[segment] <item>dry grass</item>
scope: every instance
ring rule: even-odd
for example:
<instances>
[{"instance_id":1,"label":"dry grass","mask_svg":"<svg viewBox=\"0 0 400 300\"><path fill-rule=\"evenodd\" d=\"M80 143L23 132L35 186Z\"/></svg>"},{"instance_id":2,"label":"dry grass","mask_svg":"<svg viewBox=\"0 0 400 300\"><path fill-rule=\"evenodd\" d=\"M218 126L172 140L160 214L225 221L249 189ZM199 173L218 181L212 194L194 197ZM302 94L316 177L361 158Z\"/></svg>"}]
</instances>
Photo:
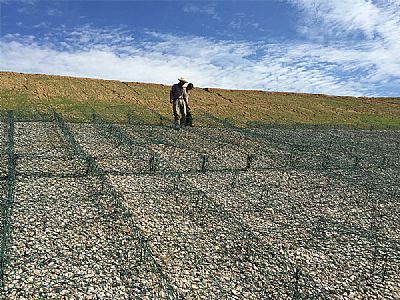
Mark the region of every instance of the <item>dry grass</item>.
<instances>
[{"instance_id":1,"label":"dry grass","mask_svg":"<svg viewBox=\"0 0 400 300\"><path fill-rule=\"evenodd\" d=\"M61 112L67 120L79 122L90 121L94 111L112 122L131 122L157 124L161 122L165 124L172 121L172 114L169 102L169 85L153 84L56 76L0 72L0 110L14 110L19 118L33 119L49 117L53 110ZM361 127L392 127L400 125L400 98L363 98L291 93L215 89L211 88L195 88L191 91L190 102L196 125L228 125L246 126L253 124L322 124L347 125Z\"/></svg>"}]
</instances>

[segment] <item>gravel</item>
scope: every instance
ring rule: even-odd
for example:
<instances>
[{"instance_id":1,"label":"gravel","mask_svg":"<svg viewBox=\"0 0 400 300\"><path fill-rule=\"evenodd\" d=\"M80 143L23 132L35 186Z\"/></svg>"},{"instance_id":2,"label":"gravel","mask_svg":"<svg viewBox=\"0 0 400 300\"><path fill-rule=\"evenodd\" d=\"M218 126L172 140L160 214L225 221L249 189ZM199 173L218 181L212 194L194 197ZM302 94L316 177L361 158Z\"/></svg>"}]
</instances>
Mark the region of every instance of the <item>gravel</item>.
<instances>
[{"instance_id":1,"label":"gravel","mask_svg":"<svg viewBox=\"0 0 400 300\"><path fill-rule=\"evenodd\" d=\"M10 235L5 246L3 288L4 299L167 299L172 298L197 299L400 299L400 246L399 175L398 131L383 132L335 130L285 129L280 128L250 129L187 128L176 132L169 127L97 124L67 124L81 150L79 154L54 122L15 122L14 151L17 157L14 198L9 217ZM7 192L6 182L8 159L5 151L7 140L5 125L1 123L3 129L0 160L0 192L3 203Z\"/></svg>"}]
</instances>

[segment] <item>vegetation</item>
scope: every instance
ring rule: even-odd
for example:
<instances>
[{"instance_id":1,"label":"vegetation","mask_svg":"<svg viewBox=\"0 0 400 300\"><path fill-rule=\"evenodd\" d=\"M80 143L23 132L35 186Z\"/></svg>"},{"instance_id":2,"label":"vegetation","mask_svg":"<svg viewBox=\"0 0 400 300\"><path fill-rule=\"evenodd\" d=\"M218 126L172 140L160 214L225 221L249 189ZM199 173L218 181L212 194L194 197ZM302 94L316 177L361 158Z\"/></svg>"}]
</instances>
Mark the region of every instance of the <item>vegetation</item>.
<instances>
[{"instance_id":1,"label":"vegetation","mask_svg":"<svg viewBox=\"0 0 400 300\"><path fill-rule=\"evenodd\" d=\"M0 111L14 110L17 120L43 120L52 118L54 110L62 113L67 121L78 122L91 122L95 113L112 122L123 123L168 124L172 123L172 114L169 102L169 86L161 84L154 84L56 76L0 72ZM190 97L190 104L197 126L228 126L233 125L243 127L255 125L289 125L296 124L319 125L336 125L363 128L391 128L400 126L400 98L371 98L343 97L323 95L275 92L232 90L209 88L193 88Z\"/></svg>"}]
</instances>

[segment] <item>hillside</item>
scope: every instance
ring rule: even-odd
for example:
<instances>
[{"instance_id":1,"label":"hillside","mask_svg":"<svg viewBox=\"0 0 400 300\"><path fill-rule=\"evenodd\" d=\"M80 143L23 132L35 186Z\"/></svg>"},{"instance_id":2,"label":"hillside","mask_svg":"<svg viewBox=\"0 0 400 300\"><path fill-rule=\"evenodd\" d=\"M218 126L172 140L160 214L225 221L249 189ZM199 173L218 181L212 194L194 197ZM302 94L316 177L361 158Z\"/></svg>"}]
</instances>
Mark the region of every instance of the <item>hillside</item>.
<instances>
[{"instance_id":1,"label":"hillside","mask_svg":"<svg viewBox=\"0 0 400 300\"><path fill-rule=\"evenodd\" d=\"M169 124L173 121L169 100L169 86L161 84L153 84L56 76L4 72L0 72L0 110L14 110L17 119L24 120L46 119L51 116L53 110L61 112L67 121L80 122L92 121L93 111L112 122L146 123L153 124ZM196 125L220 126L234 124L242 127L257 124L322 124L345 125L360 127L392 127L400 125L400 98L364 98L331 96L316 94L309 94L235 90L228 90L204 87L192 89L190 101Z\"/></svg>"}]
</instances>

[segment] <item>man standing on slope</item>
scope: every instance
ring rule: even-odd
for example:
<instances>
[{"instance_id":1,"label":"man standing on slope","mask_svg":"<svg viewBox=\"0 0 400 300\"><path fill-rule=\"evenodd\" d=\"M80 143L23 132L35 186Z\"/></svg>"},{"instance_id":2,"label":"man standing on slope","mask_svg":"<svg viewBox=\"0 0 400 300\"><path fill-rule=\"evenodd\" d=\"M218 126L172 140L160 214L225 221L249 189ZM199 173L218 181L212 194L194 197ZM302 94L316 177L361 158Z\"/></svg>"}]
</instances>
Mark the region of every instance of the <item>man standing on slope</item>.
<instances>
[{"instance_id":1,"label":"man standing on slope","mask_svg":"<svg viewBox=\"0 0 400 300\"><path fill-rule=\"evenodd\" d=\"M171 87L170 96L170 102L173 106L174 122L174 128L179 129L185 126L187 112L188 98L188 94L184 85L189 82L182 77L178 79L179 83L175 84Z\"/></svg>"}]
</instances>

